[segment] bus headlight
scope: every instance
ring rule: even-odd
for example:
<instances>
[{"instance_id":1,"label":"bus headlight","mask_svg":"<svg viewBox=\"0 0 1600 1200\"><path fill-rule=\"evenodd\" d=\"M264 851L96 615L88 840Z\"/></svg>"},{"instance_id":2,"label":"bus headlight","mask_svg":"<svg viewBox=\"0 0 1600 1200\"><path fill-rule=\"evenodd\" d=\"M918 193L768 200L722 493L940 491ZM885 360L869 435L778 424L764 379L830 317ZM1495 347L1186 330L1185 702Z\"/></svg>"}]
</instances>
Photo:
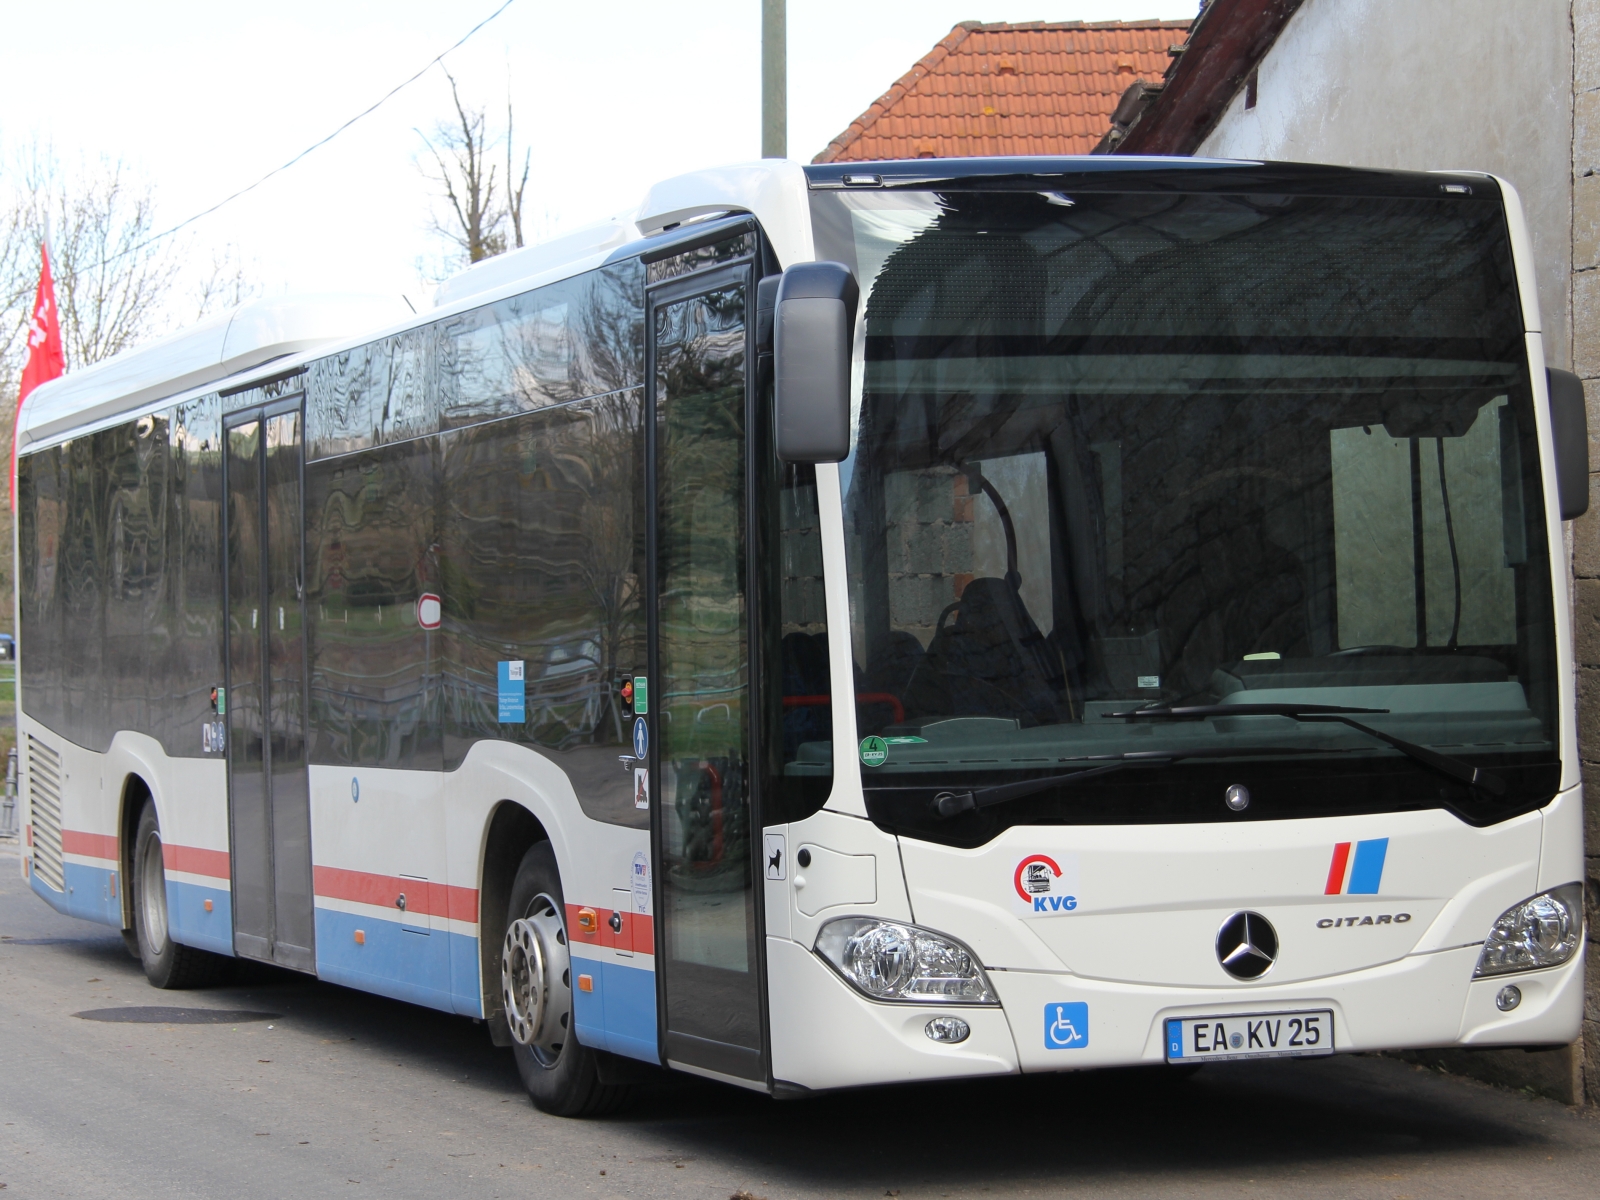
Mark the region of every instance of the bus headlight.
<instances>
[{"instance_id":1,"label":"bus headlight","mask_svg":"<svg viewBox=\"0 0 1600 1200\"><path fill-rule=\"evenodd\" d=\"M1506 910L1496 921L1484 944L1473 978L1492 976L1558 966L1572 958L1580 945L1583 927L1583 886L1575 882L1535 895Z\"/></svg>"},{"instance_id":2,"label":"bus headlight","mask_svg":"<svg viewBox=\"0 0 1600 1200\"><path fill-rule=\"evenodd\" d=\"M952 938L912 925L865 917L846 917L828 921L819 931L814 949L854 987L872 1000L918 1003L946 1003L976 1005L998 1005L998 1001L981 966L966 947Z\"/></svg>"}]
</instances>

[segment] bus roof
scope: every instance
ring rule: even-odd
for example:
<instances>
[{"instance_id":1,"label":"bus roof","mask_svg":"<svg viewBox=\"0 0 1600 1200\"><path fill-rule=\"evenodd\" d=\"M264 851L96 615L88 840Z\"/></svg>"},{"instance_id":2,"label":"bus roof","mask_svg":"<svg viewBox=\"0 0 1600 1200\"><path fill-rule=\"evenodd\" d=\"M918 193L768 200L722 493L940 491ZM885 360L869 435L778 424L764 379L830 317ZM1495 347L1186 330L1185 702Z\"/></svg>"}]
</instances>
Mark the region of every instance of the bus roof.
<instances>
[{"instance_id":1,"label":"bus roof","mask_svg":"<svg viewBox=\"0 0 1600 1200\"><path fill-rule=\"evenodd\" d=\"M311 299L276 299L255 301L39 386L29 395L18 418L19 448L79 427L92 426L161 399L186 392L380 324L394 323L405 310L399 297L333 296Z\"/></svg>"}]
</instances>

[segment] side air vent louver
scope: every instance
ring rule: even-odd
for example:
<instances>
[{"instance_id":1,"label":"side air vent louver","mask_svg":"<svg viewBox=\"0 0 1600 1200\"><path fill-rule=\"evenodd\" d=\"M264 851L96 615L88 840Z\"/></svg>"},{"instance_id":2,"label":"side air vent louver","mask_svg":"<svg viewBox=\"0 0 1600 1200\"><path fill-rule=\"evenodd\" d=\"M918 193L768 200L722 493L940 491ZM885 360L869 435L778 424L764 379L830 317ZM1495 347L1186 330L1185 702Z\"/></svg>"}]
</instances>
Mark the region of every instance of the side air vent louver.
<instances>
[{"instance_id":1,"label":"side air vent louver","mask_svg":"<svg viewBox=\"0 0 1600 1200\"><path fill-rule=\"evenodd\" d=\"M34 852L33 871L46 885L59 892L65 891L63 866L61 803L61 766L59 753L29 733L27 740L27 764L30 816Z\"/></svg>"}]
</instances>

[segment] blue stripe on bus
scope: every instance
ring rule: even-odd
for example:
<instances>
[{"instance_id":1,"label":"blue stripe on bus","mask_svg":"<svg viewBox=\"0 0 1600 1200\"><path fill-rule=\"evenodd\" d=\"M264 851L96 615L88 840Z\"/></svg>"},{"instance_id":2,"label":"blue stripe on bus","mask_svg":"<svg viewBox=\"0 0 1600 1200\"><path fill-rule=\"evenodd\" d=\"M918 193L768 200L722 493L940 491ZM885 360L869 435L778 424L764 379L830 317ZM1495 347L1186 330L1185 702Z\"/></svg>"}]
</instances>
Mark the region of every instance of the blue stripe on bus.
<instances>
[{"instance_id":1,"label":"blue stripe on bus","mask_svg":"<svg viewBox=\"0 0 1600 1200\"><path fill-rule=\"evenodd\" d=\"M167 880L169 935L178 943L229 955L233 955L230 896L227 889L206 887ZM70 916L122 929L122 901L112 886L114 870L66 861L62 868L67 891L56 892L41 881L36 871L30 873L31 889L58 911ZM204 911L204 900L213 900L213 911Z\"/></svg>"},{"instance_id":2,"label":"blue stripe on bus","mask_svg":"<svg viewBox=\"0 0 1600 1200\"><path fill-rule=\"evenodd\" d=\"M317 977L338 984L450 1012L481 1016L481 1003L478 998L477 938L448 931L412 932L396 922L318 907L315 911ZM462 979L459 997L452 988L452 965L459 969L470 963L470 974ZM362 931L365 943L356 943L355 932Z\"/></svg>"},{"instance_id":3,"label":"blue stripe on bus","mask_svg":"<svg viewBox=\"0 0 1600 1200\"><path fill-rule=\"evenodd\" d=\"M1359 894L1374 895L1378 893L1386 857L1388 837L1357 842L1355 849L1354 863L1351 868L1347 894L1355 895Z\"/></svg>"},{"instance_id":4,"label":"blue stripe on bus","mask_svg":"<svg viewBox=\"0 0 1600 1200\"><path fill-rule=\"evenodd\" d=\"M592 991L573 990L575 1029L583 1045L655 1063L660 1061L657 1034L655 971L612 961L574 956L571 965L572 975L587 974L593 982Z\"/></svg>"},{"instance_id":5,"label":"blue stripe on bus","mask_svg":"<svg viewBox=\"0 0 1600 1200\"><path fill-rule=\"evenodd\" d=\"M167 884L169 933L173 940L182 944L230 956L234 955L230 892L225 888L168 880ZM212 901L212 911L206 911L204 905L207 899Z\"/></svg>"},{"instance_id":6,"label":"blue stripe on bus","mask_svg":"<svg viewBox=\"0 0 1600 1200\"><path fill-rule=\"evenodd\" d=\"M121 900L110 893L113 872L109 869L67 862L61 867L67 890L58 892L48 886L35 871L30 871L30 884L33 891L60 913L121 929Z\"/></svg>"}]
</instances>

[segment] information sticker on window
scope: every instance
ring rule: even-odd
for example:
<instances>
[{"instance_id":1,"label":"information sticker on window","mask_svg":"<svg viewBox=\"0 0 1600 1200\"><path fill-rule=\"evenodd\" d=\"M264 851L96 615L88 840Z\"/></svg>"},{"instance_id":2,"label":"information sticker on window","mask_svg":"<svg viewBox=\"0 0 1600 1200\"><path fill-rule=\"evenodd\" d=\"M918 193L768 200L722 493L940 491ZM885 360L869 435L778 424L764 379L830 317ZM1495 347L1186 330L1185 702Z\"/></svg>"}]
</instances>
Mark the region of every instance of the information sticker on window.
<instances>
[{"instance_id":1,"label":"information sticker on window","mask_svg":"<svg viewBox=\"0 0 1600 1200\"><path fill-rule=\"evenodd\" d=\"M498 662L498 723L521 724L526 722L526 701L525 662L520 660Z\"/></svg>"}]
</instances>

